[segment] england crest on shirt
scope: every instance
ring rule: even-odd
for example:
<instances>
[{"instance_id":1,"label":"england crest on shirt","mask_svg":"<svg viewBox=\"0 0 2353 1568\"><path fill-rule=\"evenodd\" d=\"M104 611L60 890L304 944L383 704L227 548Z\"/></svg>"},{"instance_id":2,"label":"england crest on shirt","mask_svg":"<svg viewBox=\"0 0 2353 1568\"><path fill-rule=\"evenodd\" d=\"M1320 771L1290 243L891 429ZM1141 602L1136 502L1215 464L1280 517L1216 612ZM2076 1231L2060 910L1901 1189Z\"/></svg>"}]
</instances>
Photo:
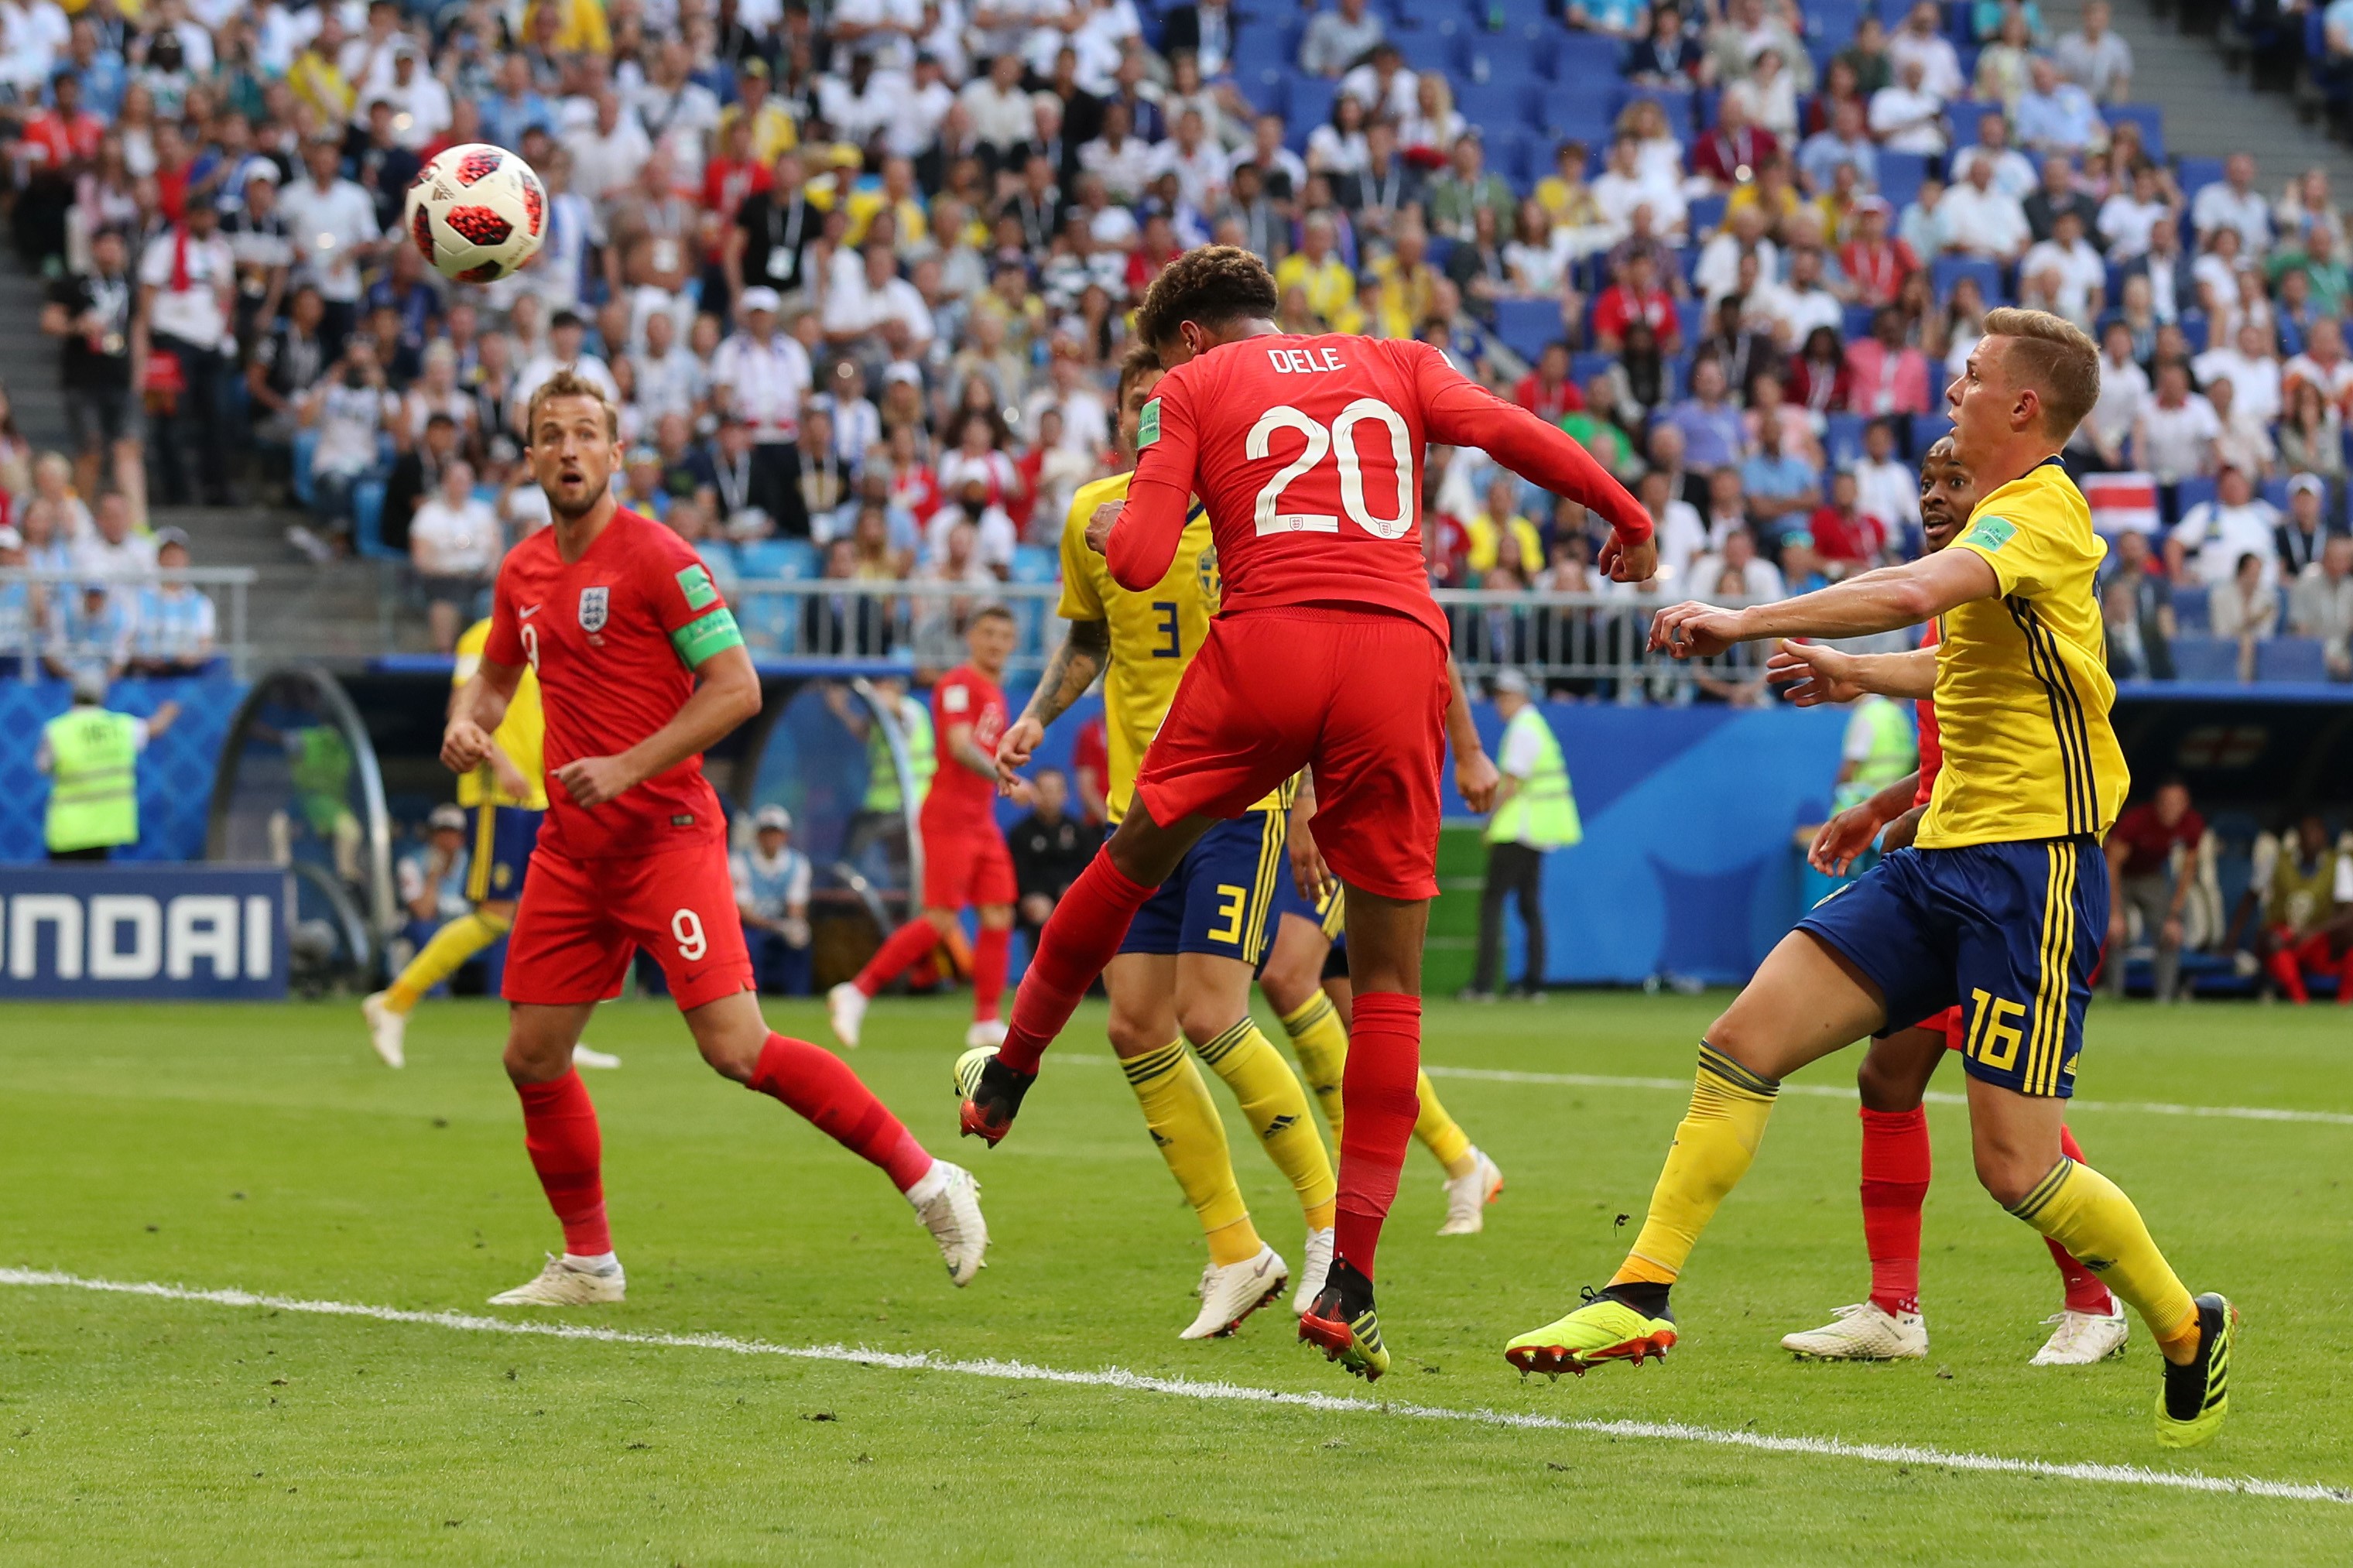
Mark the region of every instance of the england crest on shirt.
<instances>
[{"instance_id":1,"label":"england crest on shirt","mask_svg":"<svg viewBox=\"0 0 2353 1568\"><path fill-rule=\"evenodd\" d=\"M607 586L598 585L582 589L578 605L578 621L582 631L593 635L600 631L607 622L609 590Z\"/></svg>"}]
</instances>

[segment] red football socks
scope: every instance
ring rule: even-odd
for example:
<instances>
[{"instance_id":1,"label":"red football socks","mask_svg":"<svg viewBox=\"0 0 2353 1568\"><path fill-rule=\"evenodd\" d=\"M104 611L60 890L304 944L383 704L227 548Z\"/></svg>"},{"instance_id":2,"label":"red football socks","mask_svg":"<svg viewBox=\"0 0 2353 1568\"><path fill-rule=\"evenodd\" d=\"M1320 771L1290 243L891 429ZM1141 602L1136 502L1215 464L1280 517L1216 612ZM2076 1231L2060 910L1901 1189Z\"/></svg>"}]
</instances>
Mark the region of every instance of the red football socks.
<instances>
[{"instance_id":1,"label":"red football socks","mask_svg":"<svg viewBox=\"0 0 2353 1568\"><path fill-rule=\"evenodd\" d=\"M1883 1112L1862 1107L1859 1111L1863 1130L1861 1162L1861 1198L1864 1233L1872 1270L1871 1300L1888 1314L1917 1311L1923 1205L1931 1177L1931 1150L1925 1109L1916 1107L1905 1112Z\"/></svg>"},{"instance_id":2,"label":"red football socks","mask_svg":"<svg viewBox=\"0 0 2353 1568\"><path fill-rule=\"evenodd\" d=\"M920 917L909 921L894 931L852 982L869 998L928 955L939 942L939 933L928 921Z\"/></svg>"},{"instance_id":3,"label":"red football socks","mask_svg":"<svg viewBox=\"0 0 2353 1568\"><path fill-rule=\"evenodd\" d=\"M523 1112L526 1150L551 1206L562 1226L567 1255L597 1258L613 1251L601 1185L601 1139L592 1101L576 1071L571 1070L552 1082L516 1084Z\"/></svg>"},{"instance_id":4,"label":"red football socks","mask_svg":"<svg viewBox=\"0 0 2353 1568\"><path fill-rule=\"evenodd\" d=\"M2068 1310L2100 1316L2110 1315L2117 1310L2116 1300L2105 1284L2055 1240L2048 1237L2043 1237L2064 1283L2064 1305ZM2089 1164L2069 1129L2063 1124L2060 1136L2063 1154L2078 1164Z\"/></svg>"},{"instance_id":5,"label":"red football socks","mask_svg":"<svg viewBox=\"0 0 2353 1568\"><path fill-rule=\"evenodd\" d=\"M993 930L984 925L980 930L975 945L972 970L974 1016L976 1021L991 1022L999 1019L1009 960L1010 928Z\"/></svg>"},{"instance_id":6,"label":"red football socks","mask_svg":"<svg viewBox=\"0 0 2353 1568\"><path fill-rule=\"evenodd\" d=\"M932 1157L840 1058L817 1045L770 1033L747 1087L776 1099L846 1147L882 1169L902 1194L930 1171Z\"/></svg>"},{"instance_id":7,"label":"red football socks","mask_svg":"<svg viewBox=\"0 0 2353 1568\"><path fill-rule=\"evenodd\" d=\"M1376 991L1356 995L1342 1089L1345 1113L1340 1145L1336 1208L1335 1258L1345 1260L1367 1279L1372 1279L1379 1234L1397 1191L1401 1168L1419 1109L1417 1089L1421 1009L1419 997Z\"/></svg>"},{"instance_id":8,"label":"red football socks","mask_svg":"<svg viewBox=\"0 0 2353 1568\"><path fill-rule=\"evenodd\" d=\"M2353 948L2349 948L2341 961L2337 974L2337 1004L2341 1006L2353 1006Z\"/></svg>"},{"instance_id":9,"label":"red football socks","mask_svg":"<svg viewBox=\"0 0 2353 1568\"><path fill-rule=\"evenodd\" d=\"M1118 951L1134 914L1155 889L1133 881L1113 863L1107 852L1099 852L1060 901L1040 933L1036 951L1018 990L1007 1039L998 1053L1000 1061L1021 1073L1035 1075L1043 1051L1067 1024L1080 999Z\"/></svg>"}]
</instances>

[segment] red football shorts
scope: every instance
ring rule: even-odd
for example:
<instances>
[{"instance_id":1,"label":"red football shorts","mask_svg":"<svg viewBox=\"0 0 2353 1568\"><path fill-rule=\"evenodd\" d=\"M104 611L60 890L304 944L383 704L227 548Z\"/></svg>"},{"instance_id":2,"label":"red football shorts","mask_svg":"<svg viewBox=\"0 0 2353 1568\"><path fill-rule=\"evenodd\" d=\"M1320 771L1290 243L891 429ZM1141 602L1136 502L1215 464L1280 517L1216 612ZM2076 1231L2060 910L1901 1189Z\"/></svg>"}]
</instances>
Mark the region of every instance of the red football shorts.
<instances>
[{"instance_id":1,"label":"red football shorts","mask_svg":"<svg viewBox=\"0 0 2353 1568\"><path fill-rule=\"evenodd\" d=\"M744 940L723 840L715 839L642 856L575 861L541 849L534 854L509 943L501 994L512 1004L563 1005L607 1000L618 994L635 948L642 947L657 960L681 1012L753 987L754 974Z\"/></svg>"},{"instance_id":2,"label":"red football shorts","mask_svg":"<svg viewBox=\"0 0 2353 1568\"><path fill-rule=\"evenodd\" d=\"M1317 845L1343 884L1377 896L1406 900L1433 898L1449 688L1445 650L1425 626L1401 614L1299 606L1216 618L1200 652L1183 676L1166 720L1142 762L1135 790L1154 822L1171 825L1192 814L1235 818L1303 767L1313 765L1318 807L1313 825Z\"/></svg>"},{"instance_id":3,"label":"red football shorts","mask_svg":"<svg viewBox=\"0 0 2353 1568\"><path fill-rule=\"evenodd\" d=\"M2311 973L2326 973L2337 968L2338 963L2330 935L2322 931L2301 939L2293 929L2284 925L2274 925L2271 930L2271 937L2275 947L2291 952L2301 972Z\"/></svg>"},{"instance_id":4,"label":"red football shorts","mask_svg":"<svg viewBox=\"0 0 2353 1568\"><path fill-rule=\"evenodd\" d=\"M923 905L931 910L1012 905L1018 897L1015 874L1006 842L993 825L955 829L926 829L923 834Z\"/></svg>"},{"instance_id":5,"label":"red football shorts","mask_svg":"<svg viewBox=\"0 0 2353 1568\"><path fill-rule=\"evenodd\" d=\"M1939 1016L1923 1020L1920 1026L1934 1029L1941 1026L1946 1036L1947 1048L1957 1052L1965 1050L1967 1028L1964 1007L1956 1004Z\"/></svg>"}]
</instances>

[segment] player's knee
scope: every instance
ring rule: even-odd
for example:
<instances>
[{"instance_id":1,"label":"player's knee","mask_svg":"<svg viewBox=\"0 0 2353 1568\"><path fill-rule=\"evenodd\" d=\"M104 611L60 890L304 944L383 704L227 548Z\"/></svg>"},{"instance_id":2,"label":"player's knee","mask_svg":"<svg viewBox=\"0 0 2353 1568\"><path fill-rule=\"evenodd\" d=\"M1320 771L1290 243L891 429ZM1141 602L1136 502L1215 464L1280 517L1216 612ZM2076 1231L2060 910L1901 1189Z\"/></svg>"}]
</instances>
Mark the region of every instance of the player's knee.
<instances>
[{"instance_id":1,"label":"player's knee","mask_svg":"<svg viewBox=\"0 0 2353 1568\"><path fill-rule=\"evenodd\" d=\"M1107 1023L1107 1034L1115 1054L1123 1059L1132 1058L1169 1044L1165 1031L1155 1028L1145 1020L1114 1012Z\"/></svg>"},{"instance_id":2,"label":"player's knee","mask_svg":"<svg viewBox=\"0 0 2353 1568\"><path fill-rule=\"evenodd\" d=\"M1178 1026L1187 1040L1196 1047L1207 1045L1238 1022L1230 1005L1223 1003L1205 1003L1181 999L1178 1009Z\"/></svg>"},{"instance_id":3,"label":"player's knee","mask_svg":"<svg viewBox=\"0 0 2353 1568\"><path fill-rule=\"evenodd\" d=\"M518 1085L548 1082L561 1078L570 1066L568 1046L559 1049L554 1042L539 1040L520 1032L511 1032L502 1057L502 1064L512 1083Z\"/></svg>"},{"instance_id":4,"label":"player's knee","mask_svg":"<svg viewBox=\"0 0 2353 1568\"><path fill-rule=\"evenodd\" d=\"M999 931L1009 930L1013 923L1014 910L1011 905L991 905L981 907L976 913L979 926L984 930Z\"/></svg>"},{"instance_id":5,"label":"player's knee","mask_svg":"<svg viewBox=\"0 0 2353 1568\"><path fill-rule=\"evenodd\" d=\"M1921 1102L1919 1088L1909 1077L1867 1052L1858 1068L1857 1084L1860 1101L1863 1108L1874 1111L1894 1113L1915 1110Z\"/></svg>"},{"instance_id":6,"label":"player's knee","mask_svg":"<svg viewBox=\"0 0 2353 1568\"><path fill-rule=\"evenodd\" d=\"M709 1037L697 1034L697 1047L704 1060L721 1076L739 1084L749 1083L754 1074L766 1035L764 1028L755 1040L741 1031L715 1031Z\"/></svg>"},{"instance_id":7,"label":"player's knee","mask_svg":"<svg viewBox=\"0 0 2353 1568\"><path fill-rule=\"evenodd\" d=\"M1975 1151L1975 1167L1980 1184L1994 1200L2007 1209L2025 1200L2055 1162L2036 1162L2013 1149L1980 1144Z\"/></svg>"},{"instance_id":8,"label":"player's knee","mask_svg":"<svg viewBox=\"0 0 2353 1568\"><path fill-rule=\"evenodd\" d=\"M1260 986L1270 1003L1282 1015L1288 1016L1310 1002L1320 983L1320 965L1305 963L1303 954L1287 953L1279 946L1259 978Z\"/></svg>"},{"instance_id":9,"label":"player's knee","mask_svg":"<svg viewBox=\"0 0 2353 1568\"><path fill-rule=\"evenodd\" d=\"M957 917L955 910L944 908L927 908L923 912L923 918L942 937L945 937L955 925Z\"/></svg>"}]
</instances>

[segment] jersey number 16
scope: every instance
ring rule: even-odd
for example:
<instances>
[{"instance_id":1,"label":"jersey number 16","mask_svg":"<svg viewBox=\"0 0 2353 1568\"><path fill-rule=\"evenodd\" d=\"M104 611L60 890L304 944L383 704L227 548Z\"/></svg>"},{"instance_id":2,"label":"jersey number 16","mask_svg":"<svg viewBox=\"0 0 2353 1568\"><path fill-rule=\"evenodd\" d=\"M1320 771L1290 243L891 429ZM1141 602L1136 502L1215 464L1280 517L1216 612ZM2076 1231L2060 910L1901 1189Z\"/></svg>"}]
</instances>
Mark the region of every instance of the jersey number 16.
<instances>
[{"instance_id":1,"label":"jersey number 16","mask_svg":"<svg viewBox=\"0 0 2353 1568\"><path fill-rule=\"evenodd\" d=\"M1262 415L1247 435L1246 456L1252 460L1268 458L1274 433L1282 430L1295 431L1305 439L1301 453L1272 476L1255 499L1255 532L1259 535L1285 532L1338 532L1338 519L1329 514L1279 511L1282 491L1331 456L1337 467L1341 508L1350 521L1376 537L1390 541L1404 536L1413 526L1418 487L1407 424L1393 407L1367 396L1348 404L1328 428L1293 405L1277 405ZM1395 485L1396 515L1386 518L1376 515L1367 504L1365 465L1358 449L1356 426L1368 421L1386 427L1389 440L1388 457Z\"/></svg>"}]
</instances>

